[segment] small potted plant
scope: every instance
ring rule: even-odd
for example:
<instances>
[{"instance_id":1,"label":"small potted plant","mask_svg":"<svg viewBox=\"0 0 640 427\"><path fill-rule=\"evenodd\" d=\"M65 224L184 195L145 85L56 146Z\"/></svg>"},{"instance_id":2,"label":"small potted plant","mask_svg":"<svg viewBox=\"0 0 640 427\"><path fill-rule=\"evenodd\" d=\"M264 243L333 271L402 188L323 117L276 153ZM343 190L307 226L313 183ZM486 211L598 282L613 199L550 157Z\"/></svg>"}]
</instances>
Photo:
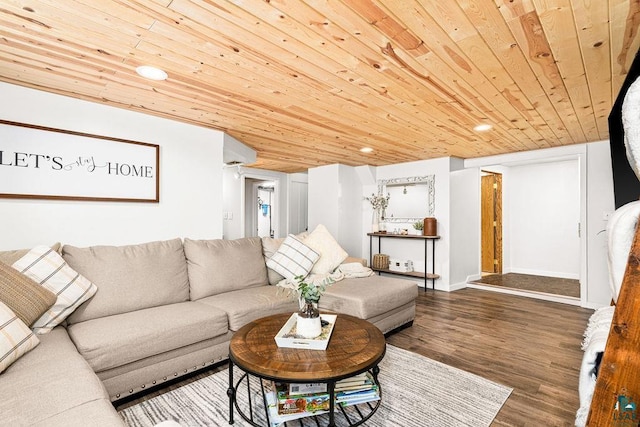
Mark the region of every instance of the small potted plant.
<instances>
[{"instance_id":1,"label":"small potted plant","mask_svg":"<svg viewBox=\"0 0 640 427\"><path fill-rule=\"evenodd\" d=\"M415 231L414 235L422 235L423 233L423 228L424 226L423 221L417 221L411 225L413 226L413 227Z\"/></svg>"},{"instance_id":2,"label":"small potted plant","mask_svg":"<svg viewBox=\"0 0 640 427\"><path fill-rule=\"evenodd\" d=\"M300 275L291 280L282 281L278 286L286 288L296 296L299 302L300 309L298 312L296 334L304 338L314 338L320 335L322 331L321 322L318 306L319 301L327 286L335 282L331 277L327 277L321 280L315 281L311 280L307 281L305 277Z\"/></svg>"},{"instance_id":3,"label":"small potted plant","mask_svg":"<svg viewBox=\"0 0 640 427\"><path fill-rule=\"evenodd\" d=\"M298 282L297 289L299 298L300 308L297 320L297 334L306 338L314 338L320 335L322 331L321 322L318 306L320 298L326 289L326 286L332 284L334 280L328 277L319 282L312 281L306 282L302 275L295 278Z\"/></svg>"}]
</instances>

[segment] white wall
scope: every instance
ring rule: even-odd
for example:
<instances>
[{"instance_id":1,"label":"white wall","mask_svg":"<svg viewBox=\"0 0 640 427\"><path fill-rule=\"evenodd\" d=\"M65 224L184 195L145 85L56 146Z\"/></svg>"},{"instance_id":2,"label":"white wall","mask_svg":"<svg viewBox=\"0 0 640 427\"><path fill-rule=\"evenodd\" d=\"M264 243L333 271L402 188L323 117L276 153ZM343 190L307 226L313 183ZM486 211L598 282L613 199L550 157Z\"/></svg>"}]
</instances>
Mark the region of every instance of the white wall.
<instances>
[{"instance_id":1,"label":"white wall","mask_svg":"<svg viewBox=\"0 0 640 427\"><path fill-rule=\"evenodd\" d=\"M605 232L608 218L615 209L611 163L610 145L608 141L587 144L587 194L586 192L588 214L587 219L587 226L585 231L589 244L587 250L587 266L589 281L589 285L586 291L586 306L592 308L608 305L611 299L611 294L609 286L607 236Z\"/></svg>"},{"instance_id":2,"label":"white wall","mask_svg":"<svg viewBox=\"0 0 640 427\"><path fill-rule=\"evenodd\" d=\"M538 163L511 167L507 178L510 191L509 197L502 210L510 212L510 222L504 226L510 230L510 265L504 265L504 272L511 272L572 279L580 279L580 239L578 235L578 225L580 221L580 191L578 159L562 161Z\"/></svg>"},{"instance_id":3,"label":"white wall","mask_svg":"<svg viewBox=\"0 0 640 427\"><path fill-rule=\"evenodd\" d=\"M451 214L450 225L450 289L452 290L466 287L469 276L480 270L480 260L478 250L480 246L480 174L477 168L450 172L450 210Z\"/></svg>"},{"instance_id":4,"label":"white wall","mask_svg":"<svg viewBox=\"0 0 640 427\"><path fill-rule=\"evenodd\" d=\"M362 234L362 185L356 169L345 165L335 164L311 169L308 171L309 231L313 230L318 224L324 224L338 242L351 256L364 257L361 250Z\"/></svg>"},{"instance_id":5,"label":"white wall","mask_svg":"<svg viewBox=\"0 0 640 427\"><path fill-rule=\"evenodd\" d=\"M223 235L224 239L233 239L242 237L244 234L244 222L241 221L241 214L244 210L244 178L241 177L236 179L233 174L237 171L237 167L224 167L222 174L222 180L223 186L222 190L223 196L223 207L219 218L223 220Z\"/></svg>"},{"instance_id":6,"label":"white wall","mask_svg":"<svg viewBox=\"0 0 640 427\"><path fill-rule=\"evenodd\" d=\"M438 159L426 160L376 167L376 180L418 176L435 175L435 210L433 216L437 219L438 233L441 238L435 242L436 259L434 272L442 277L435 282L436 289L449 290L450 280L450 225L451 221L450 210L450 172L452 165L450 158L440 158ZM382 252L389 255L393 258L408 259L413 261L415 270L424 272L425 270L422 240L417 241L405 239L382 239ZM428 207L424 201L424 216L428 216ZM431 272L430 257L429 255L427 270ZM368 238L366 237L367 256L368 258ZM374 238L374 243L377 253L377 244ZM411 227L407 223L403 228ZM369 192L362 195L371 195ZM369 205L369 215L371 210Z\"/></svg>"},{"instance_id":7,"label":"white wall","mask_svg":"<svg viewBox=\"0 0 640 427\"><path fill-rule=\"evenodd\" d=\"M362 233L361 210L362 185L361 185L358 174L353 167L343 165L339 165L339 197L340 197L338 218L339 236L341 242L345 242L343 247L349 254L356 253L361 246Z\"/></svg>"},{"instance_id":8,"label":"white wall","mask_svg":"<svg viewBox=\"0 0 640 427\"><path fill-rule=\"evenodd\" d=\"M309 222L308 220L309 231L311 231L319 224L323 224L328 230L338 241L342 246L346 243L339 240L340 220L339 216L340 208L340 183L339 179L340 165L334 164L325 166L309 169L308 174L308 208Z\"/></svg>"},{"instance_id":9,"label":"white wall","mask_svg":"<svg viewBox=\"0 0 640 427\"><path fill-rule=\"evenodd\" d=\"M160 145L160 203L134 203L0 199L0 217L3 227L0 249L28 248L38 244L50 244L57 241L80 246L103 244L122 245L178 237L205 238L219 238L222 234L222 207L221 177L223 138L222 132L94 103L83 101L0 82L0 119L156 144ZM3 181L0 170L0 187Z\"/></svg>"},{"instance_id":10,"label":"white wall","mask_svg":"<svg viewBox=\"0 0 640 427\"><path fill-rule=\"evenodd\" d=\"M287 212L289 233L298 234L308 230L308 175L305 173L295 173L288 176L289 194L288 214Z\"/></svg>"}]
</instances>

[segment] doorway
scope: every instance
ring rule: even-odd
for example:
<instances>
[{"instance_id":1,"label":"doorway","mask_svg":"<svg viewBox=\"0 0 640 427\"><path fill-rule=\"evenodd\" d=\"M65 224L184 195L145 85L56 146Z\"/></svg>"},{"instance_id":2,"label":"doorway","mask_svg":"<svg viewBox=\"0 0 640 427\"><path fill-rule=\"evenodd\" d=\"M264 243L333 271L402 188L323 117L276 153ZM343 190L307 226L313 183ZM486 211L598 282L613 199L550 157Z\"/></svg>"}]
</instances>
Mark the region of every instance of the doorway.
<instances>
[{"instance_id":1,"label":"doorway","mask_svg":"<svg viewBox=\"0 0 640 427\"><path fill-rule=\"evenodd\" d=\"M257 218L257 237L274 237L273 220L273 203L274 183L269 182L257 186L257 203L258 207Z\"/></svg>"},{"instance_id":2,"label":"doorway","mask_svg":"<svg viewBox=\"0 0 640 427\"><path fill-rule=\"evenodd\" d=\"M502 273L502 174L494 172L482 171L481 182L481 269L482 273Z\"/></svg>"},{"instance_id":3,"label":"doorway","mask_svg":"<svg viewBox=\"0 0 640 427\"><path fill-rule=\"evenodd\" d=\"M277 207L277 187L275 181L271 181L247 177L245 180L245 237L274 237L279 219L279 213Z\"/></svg>"},{"instance_id":4,"label":"doorway","mask_svg":"<svg viewBox=\"0 0 640 427\"><path fill-rule=\"evenodd\" d=\"M580 158L550 158L545 161L525 161L483 166L480 171L480 220L481 254L480 275L470 281L472 287L509 293L571 304L580 304L584 296L584 244L580 231L584 209L582 187L584 169L580 167ZM492 249L495 253L492 260Z\"/></svg>"}]
</instances>

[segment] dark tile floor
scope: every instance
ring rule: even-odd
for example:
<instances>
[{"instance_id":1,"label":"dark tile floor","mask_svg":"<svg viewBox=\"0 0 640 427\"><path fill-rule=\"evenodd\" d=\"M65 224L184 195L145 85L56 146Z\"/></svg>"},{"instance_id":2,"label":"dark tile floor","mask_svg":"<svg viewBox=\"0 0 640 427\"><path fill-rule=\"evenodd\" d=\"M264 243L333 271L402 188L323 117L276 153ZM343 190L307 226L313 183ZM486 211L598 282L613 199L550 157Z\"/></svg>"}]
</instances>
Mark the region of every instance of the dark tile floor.
<instances>
[{"instance_id":1,"label":"dark tile floor","mask_svg":"<svg viewBox=\"0 0 640 427\"><path fill-rule=\"evenodd\" d=\"M550 277L513 273L505 274L491 274L483 276L482 278L474 281L472 283L516 289L571 297L580 298L580 284L579 280Z\"/></svg>"}]
</instances>

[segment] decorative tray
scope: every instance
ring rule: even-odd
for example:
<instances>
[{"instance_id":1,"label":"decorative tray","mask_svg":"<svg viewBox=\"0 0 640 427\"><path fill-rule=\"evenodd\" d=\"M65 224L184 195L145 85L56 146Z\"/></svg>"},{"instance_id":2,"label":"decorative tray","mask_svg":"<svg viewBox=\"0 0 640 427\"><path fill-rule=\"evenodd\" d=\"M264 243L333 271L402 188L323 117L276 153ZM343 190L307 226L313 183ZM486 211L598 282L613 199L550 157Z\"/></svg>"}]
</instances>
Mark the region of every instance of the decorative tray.
<instances>
[{"instance_id":1,"label":"decorative tray","mask_svg":"<svg viewBox=\"0 0 640 427\"><path fill-rule=\"evenodd\" d=\"M328 325L322 327L322 332L318 337L311 339L303 338L296 335L297 313L293 313L274 338L279 347L318 350L326 350L336 321L337 315L324 314L320 314L321 320L328 322Z\"/></svg>"}]
</instances>

